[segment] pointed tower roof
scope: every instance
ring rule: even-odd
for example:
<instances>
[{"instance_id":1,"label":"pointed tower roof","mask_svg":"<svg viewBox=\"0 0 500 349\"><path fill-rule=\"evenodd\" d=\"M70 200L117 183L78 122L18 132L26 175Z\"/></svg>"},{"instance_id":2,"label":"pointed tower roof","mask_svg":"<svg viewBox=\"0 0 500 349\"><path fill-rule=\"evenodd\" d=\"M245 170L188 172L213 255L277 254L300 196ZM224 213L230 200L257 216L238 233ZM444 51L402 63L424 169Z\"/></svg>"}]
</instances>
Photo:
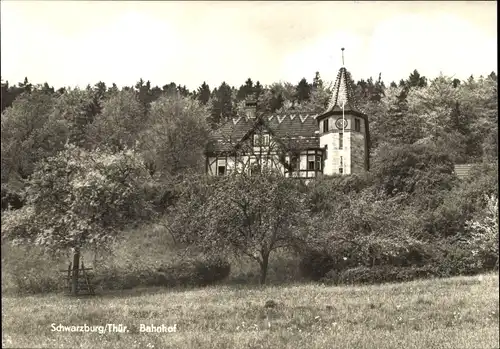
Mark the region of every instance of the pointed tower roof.
<instances>
[{"instance_id":1,"label":"pointed tower roof","mask_svg":"<svg viewBox=\"0 0 500 349\"><path fill-rule=\"evenodd\" d=\"M342 66L339 71L335 82L332 90L332 94L327 108L324 112L320 117L328 113L329 114L333 112L341 112L344 106L344 111L350 111L362 115L366 115L357 105L355 100L354 87L351 83L351 75L344 66L344 48L342 48Z\"/></svg>"},{"instance_id":2,"label":"pointed tower roof","mask_svg":"<svg viewBox=\"0 0 500 349\"><path fill-rule=\"evenodd\" d=\"M332 90L332 94L326 111L325 113L332 111L342 111L342 107L344 104L344 111L353 111L359 113L364 114L361 110L357 105L355 100L354 89L351 83L351 76L345 67L341 67L339 71L334 85Z\"/></svg>"}]
</instances>

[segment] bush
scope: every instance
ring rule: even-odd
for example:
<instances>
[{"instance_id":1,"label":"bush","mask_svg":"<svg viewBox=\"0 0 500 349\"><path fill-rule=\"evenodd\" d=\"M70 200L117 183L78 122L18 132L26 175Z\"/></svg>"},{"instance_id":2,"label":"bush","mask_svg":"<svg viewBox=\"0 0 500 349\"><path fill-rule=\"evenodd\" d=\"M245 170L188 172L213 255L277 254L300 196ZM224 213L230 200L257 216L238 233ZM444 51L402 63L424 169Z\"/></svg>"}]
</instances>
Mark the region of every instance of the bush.
<instances>
[{"instance_id":1,"label":"bush","mask_svg":"<svg viewBox=\"0 0 500 349\"><path fill-rule=\"evenodd\" d=\"M466 222L472 219L478 213L483 210L487 204L483 197L493 195L498 197L498 167L492 164L479 164L471 169L469 175L457 186L447 194L442 203L436 210L426 213L423 226L424 230L437 237L448 237L456 235L463 234L466 228Z\"/></svg>"},{"instance_id":2,"label":"bush","mask_svg":"<svg viewBox=\"0 0 500 349\"><path fill-rule=\"evenodd\" d=\"M299 265L300 276L313 281L318 281L330 271L337 272L362 265L362 257L359 250L355 245L345 244L342 245L331 247L327 251L307 250L302 255Z\"/></svg>"},{"instance_id":3,"label":"bush","mask_svg":"<svg viewBox=\"0 0 500 349\"><path fill-rule=\"evenodd\" d=\"M455 243L442 243L442 257L436 268L441 276L475 275L495 269L498 255L494 253L488 253L485 251L476 251L468 242L457 242Z\"/></svg>"},{"instance_id":4,"label":"bush","mask_svg":"<svg viewBox=\"0 0 500 349\"><path fill-rule=\"evenodd\" d=\"M94 280L95 285L101 290L112 290L129 289L137 287L153 287L158 286L167 287L190 286L205 286L213 284L223 280L230 274L230 264L222 258L203 258L192 260L184 261L158 267L152 267L133 270L112 266L99 270L98 274Z\"/></svg>"},{"instance_id":5,"label":"bush","mask_svg":"<svg viewBox=\"0 0 500 349\"><path fill-rule=\"evenodd\" d=\"M443 257L439 266L437 267L439 271L440 275L447 276L472 275L480 273L482 269L481 261L468 250L467 250L455 245L449 245L451 246L446 246L443 252Z\"/></svg>"},{"instance_id":6,"label":"bush","mask_svg":"<svg viewBox=\"0 0 500 349\"><path fill-rule=\"evenodd\" d=\"M430 244L414 239L400 239L400 240L392 238L378 240L375 238L371 241L375 243L368 242L368 244L371 248L372 251L376 250L374 261L376 265L380 265L396 267L421 267L425 265L432 264L440 257L437 250ZM364 264L365 266L373 266L373 264L369 263L368 257Z\"/></svg>"},{"instance_id":7,"label":"bush","mask_svg":"<svg viewBox=\"0 0 500 349\"><path fill-rule=\"evenodd\" d=\"M300 261L299 266L300 275L305 278L315 281L319 280L327 274L335 265L335 260L330 255L325 252L322 252L309 250L302 256Z\"/></svg>"},{"instance_id":8,"label":"bush","mask_svg":"<svg viewBox=\"0 0 500 349\"><path fill-rule=\"evenodd\" d=\"M329 284L375 284L391 282L404 282L411 281L416 279L434 277L439 275L432 266L414 267L395 267L385 265L387 266L382 266L368 267L364 266L353 268L338 272L332 270L325 275L321 280L323 282Z\"/></svg>"},{"instance_id":9,"label":"bush","mask_svg":"<svg viewBox=\"0 0 500 349\"><path fill-rule=\"evenodd\" d=\"M490 271L495 268L498 257L496 253L475 252L468 242L449 242L443 241L435 246L430 244L420 245L416 248L409 248L405 253L391 259L383 261L385 264L370 266L363 265L346 269L332 268L319 280L325 283L332 284L373 284L389 282L405 282L420 278L439 277L447 277L463 275L474 275Z\"/></svg>"},{"instance_id":10,"label":"bush","mask_svg":"<svg viewBox=\"0 0 500 349\"><path fill-rule=\"evenodd\" d=\"M198 260L194 264L193 282L197 285L204 286L216 283L223 280L229 276L231 268L229 262L223 259L219 258L211 258L203 261Z\"/></svg>"},{"instance_id":11,"label":"bush","mask_svg":"<svg viewBox=\"0 0 500 349\"><path fill-rule=\"evenodd\" d=\"M22 207L25 203L25 199L24 195L20 192L12 189L8 185L2 184L1 187L1 211L7 210L10 206L11 209L18 209Z\"/></svg>"},{"instance_id":12,"label":"bush","mask_svg":"<svg viewBox=\"0 0 500 349\"><path fill-rule=\"evenodd\" d=\"M373 174L378 187L384 191L387 195L394 195L398 193L402 193L415 194L415 198L419 200L426 199L425 195L435 194L437 192L451 189L456 179L454 173L454 165L447 153L432 144L413 144L411 145L403 145L391 147L387 146L378 151L378 156L374 159Z\"/></svg>"},{"instance_id":13,"label":"bush","mask_svg":"<svg viewBox=\"0 0 500 349\"><path fill-rule=\"evenodd\" d=\"M337 175L319 178L309 184L307 188L308 193L307 198L308 205L313 213L317 213L321 212L325 213L337 209L341 206L346 204L347 194L359 193L370 186L372 183L372 176L368 173L354 174L347 176ZM335 197L335 201L331 199Z\"/></svg>"}]
</instances>

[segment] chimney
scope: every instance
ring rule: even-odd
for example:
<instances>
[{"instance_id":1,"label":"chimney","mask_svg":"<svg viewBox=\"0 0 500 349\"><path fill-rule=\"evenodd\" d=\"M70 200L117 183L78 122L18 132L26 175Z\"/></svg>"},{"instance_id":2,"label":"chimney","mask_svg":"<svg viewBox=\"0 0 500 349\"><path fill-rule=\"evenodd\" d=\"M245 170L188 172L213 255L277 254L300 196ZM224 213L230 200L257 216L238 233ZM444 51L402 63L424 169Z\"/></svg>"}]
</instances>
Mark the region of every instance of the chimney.
<instances>
[{"instance_id":1,"label":"chimney","mask_svg":"<svg viewBox=\"0 0 500 349\"><path fill-rule=\"evenodd\" d=\"M245 103L245 114L246 118L253 119L256 117L257 101L253 99L247 99Z\"/></svg>"}]
</instances>

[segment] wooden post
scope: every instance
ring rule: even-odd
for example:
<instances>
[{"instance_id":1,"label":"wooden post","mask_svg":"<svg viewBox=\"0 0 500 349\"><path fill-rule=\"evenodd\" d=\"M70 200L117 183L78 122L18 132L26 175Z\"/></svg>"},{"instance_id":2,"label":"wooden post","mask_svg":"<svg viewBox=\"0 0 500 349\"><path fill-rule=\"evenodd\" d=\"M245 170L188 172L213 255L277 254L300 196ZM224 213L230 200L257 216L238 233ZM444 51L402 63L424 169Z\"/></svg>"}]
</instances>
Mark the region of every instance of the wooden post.
<instances>
[{"instance_id":1,"label":"wooden post","mask_svg":"<svg viewBox=\"0 0 500 349\"><path fill-rule=\"evenodd\" d=\"M72 263L70 262L68 267L67 276L67 282L68 290L70 293L72 288L71 285L71 277Z\"/></svg>"}]
</instances>

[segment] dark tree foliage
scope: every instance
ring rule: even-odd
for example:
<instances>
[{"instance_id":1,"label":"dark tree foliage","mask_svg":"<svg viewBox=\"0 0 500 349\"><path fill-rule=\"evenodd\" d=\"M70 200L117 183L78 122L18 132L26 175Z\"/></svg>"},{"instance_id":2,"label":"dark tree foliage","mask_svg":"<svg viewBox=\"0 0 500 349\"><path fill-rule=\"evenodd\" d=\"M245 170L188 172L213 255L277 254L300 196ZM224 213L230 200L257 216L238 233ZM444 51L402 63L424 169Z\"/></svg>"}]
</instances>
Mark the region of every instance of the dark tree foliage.
<instances>
[{"instance_id":1,"label":"dark tree foliage","mask_svg":"<svg viewBox=\"0 0 500 349\"><path fill-rule=\"evenodd\" d=\"M356 93L358 100L365 101L380 102L380 101L384 95L385 87L384 83L382 80L380 73L378 79L375 83L371 76L367 81L363 80L358 81L356 85Z\"/></svg>"},{"instance_id":2,"label":"dark tree foliage","mask_svg":"<svg viewBox=\"0 0 500 349\"><path fill-rule=\"evenodd\" d=\"M273 95L270 102L270 108L271 112L281 109L285 100L280 92L276 95Z\"/></svg>"},{"instance_id":3,"label":"dark tree foliage","mask_svg":"<svg viewBox=\"0 0 500 349\"><path fill-rule=\"evenodd\" d=\"M211 92L209 85L204 81L203 83L198 89L196 93L196 97L198 101L199 101L204 105L206 105L208 102L210 98Z\"/></svg>"},{"instance_id":4,"label":"dark tree foliage","mask_svg":"<svg viewBox=\"0 0 500 349\"><path fill-rule=\"evenodd\" d=\"M296 97L298 102L300 103L306 101L308 101L310 98L312 86L309 84L305 78L302 78L298 84L296 88Z\"/></svg>"},{"instance_id":5,"label":"dark tree foliage","mask_svg":"<svg viewBox=\"0 0 500 349\"><path fill-rule=\"evenodd\" d=\"M250 77L248 78L245 83L245 84L239 87L237 94L237 100L239 101L244 100L249 96L255 93L255 88L253 82Z\"/></svg>"},{"instance_id":6,"label":"dark tree foliage","mask_svg":"<svg viewBox=\"0 0 500 349\"><path fill-rule=\"evenodd\" d=\"M185 97L189 97L191 93L186 87L185 85L181 86L180 84L178 87L178 90L181 96Z\"/></svg>"},{"instance_id":7,"label":"dark tree foliage","mask_svg":"<svg viewBox=\"0 0 500 349\"><path fill-rule=\"evenodd\" d=\"M25 90L23 87L15 86L10 86L8 81L3 82L2 80L1 87L1 111L3 112L6 108L11 107L13 103Z\"/></svg>"},{"instance_id":8,"label":"dark tree foliage","mask_svg":"<svg viewBox=\"0 0 500 349\"><path fill-rule=\"evenodd\" d=\"M163 92L166 94L171 95L175 95L177 90L177 86L174 82L170 82L172 83L167 84L162 87Z\"/></svg>"},{"instance_id":9,"label":"dark tree foliage","mask_svg":"<svg viewBox=\"0 0 500 349\"><path fill-rule=\"evenodd\" d=\"M27 77L26 76L23 82L24 83L19 83L19 87L23 88L24 90L24 92L28 92L28 93L32 91L33 85L29 82Z\"/></svg>"},{"instance_id":10,"label":"dark tree foliage","mask_svg":"<svg viewBox=\"0 0 500 349\"><path fill-rule=\"evenodd\" d=\"M217 124L234 116L234 113L232 99L232 89L226 82L222 82L219 88L214 89L212 98L211 115L211 120L213 124Z\"/></svg>"},{"instance_id":11,"label":"dark tree foliage","mask_svg":"<svg viewBox=\"0 0 500 349\"><path fill-rule=\"evenodd\" d=\"M434 202L428 202L436 193L451 190L456 179L454 172L454 165L445 149L441 149L433 144L414 144L410 145L403 145L383 148L373 163L373 174L380 187L386 195L391 196L403 194L407 194L412 196L420 203L435 208L438 203Z\"/></svg>"},{"instance_id":12,"label":"dark tree foliage","mask_svg":"<svg viewBox=\"0 0 500 349\"><path fill-rule=\"evenodd\" d=\"M407 86L410 88L417 87L426 87L427 85L427 78L423 76L421 76L419 72L415 69L410 75L406 82L407 82Z\"/></svg>"},{"instance_id":13,"label":"dark tree foliage","mask_svg":"<svg viewBox=\"0 0 500 349\"><path fill-rule=\"evenodd\" d=\"M256 98L259 98L262 94L264 92L264 88L259 81L257 81L254 86L253 90L253 94L254 92Z\"/></svg>"}]
</instances>

